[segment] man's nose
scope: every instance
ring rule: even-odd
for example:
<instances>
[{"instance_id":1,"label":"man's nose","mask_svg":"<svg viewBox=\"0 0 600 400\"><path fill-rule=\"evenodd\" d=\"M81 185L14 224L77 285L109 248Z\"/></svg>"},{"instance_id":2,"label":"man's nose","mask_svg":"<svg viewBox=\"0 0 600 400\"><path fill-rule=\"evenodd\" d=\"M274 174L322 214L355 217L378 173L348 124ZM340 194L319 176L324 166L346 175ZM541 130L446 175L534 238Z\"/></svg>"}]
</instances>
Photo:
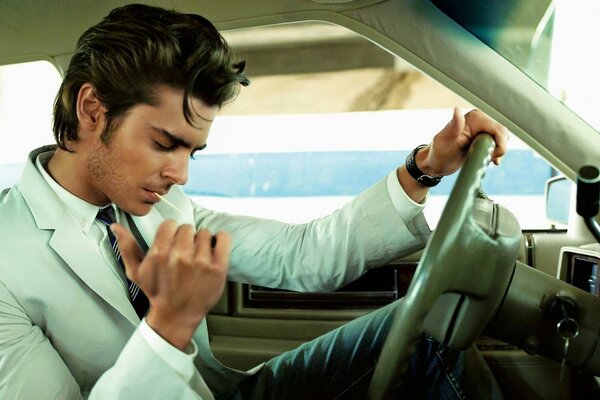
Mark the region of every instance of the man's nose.
<instances>
[{"instance_id":1,"label":"man's nose","mask_svg":"<svg viewBox=\"0 0 600 400\"><path fill-rule=\"evenodd\" d=\"M189 157L187 154L185 157L181 156L176 157L163 169L162 174L163 177L171 180L174 184L183 185L187 182L188 178L189 161Z\"/></svg>"}]
</instances>

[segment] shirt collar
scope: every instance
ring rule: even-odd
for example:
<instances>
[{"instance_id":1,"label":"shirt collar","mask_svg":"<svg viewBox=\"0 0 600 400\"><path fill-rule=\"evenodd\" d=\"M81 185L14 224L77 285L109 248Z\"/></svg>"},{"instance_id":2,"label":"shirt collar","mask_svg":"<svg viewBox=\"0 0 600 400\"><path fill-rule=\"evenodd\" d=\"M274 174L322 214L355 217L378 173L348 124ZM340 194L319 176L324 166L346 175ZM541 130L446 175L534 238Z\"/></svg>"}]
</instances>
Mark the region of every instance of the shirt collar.
<instances>
[{"instance_id":1,"label":"shirt collar","mask_svg":"<svg viewBox=\"0 0 600 400\"><path fill-rule=\"evenodd\" d=\"M56 193L60 200L65 204L67 212L77 223L81 230L86 234L88 233L96 218L97 213L101 207L92 204L74 195L61 186L49 175L44 166L45 166L54 152L46 152L40 154L36 159L36 167L39 171L44 179L52 190Z\"/></svg>"}]
</instances>

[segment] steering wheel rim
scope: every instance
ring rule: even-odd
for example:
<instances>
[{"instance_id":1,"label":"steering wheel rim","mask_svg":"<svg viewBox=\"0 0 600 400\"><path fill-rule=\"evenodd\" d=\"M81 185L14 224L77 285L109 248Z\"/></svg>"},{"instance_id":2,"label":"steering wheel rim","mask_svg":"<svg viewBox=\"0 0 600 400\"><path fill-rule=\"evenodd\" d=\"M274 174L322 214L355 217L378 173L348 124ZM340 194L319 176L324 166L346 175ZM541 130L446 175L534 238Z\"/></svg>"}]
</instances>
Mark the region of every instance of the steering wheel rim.
<instances>
[{"instance_id":1,"label":"steering wheel rim","mask_svg":"<svg viewBox=\"0 0 600 400\"><path fill-rule=\"evenodd\" d=\"M456 269L447 266L445 260L455 247L456 240L446 240L446 238L458 238L464 229L469 229L470 212L495 146L493 138L489 134L483 133L476 136L472 144L450 195L439 222L425 248L406 295L402 307L397 307L395 317L383 347L369 387L369 399L374 400L386 399L390 397L394 388L401 384L401 378L408 368L409 359L414 350L414 344L422 334L425 318L441 294L457 291L464 293L485 296L485 283L479 287L477 279L473 279L471 271L467 268Z\"/></svg>"}]
</instances>

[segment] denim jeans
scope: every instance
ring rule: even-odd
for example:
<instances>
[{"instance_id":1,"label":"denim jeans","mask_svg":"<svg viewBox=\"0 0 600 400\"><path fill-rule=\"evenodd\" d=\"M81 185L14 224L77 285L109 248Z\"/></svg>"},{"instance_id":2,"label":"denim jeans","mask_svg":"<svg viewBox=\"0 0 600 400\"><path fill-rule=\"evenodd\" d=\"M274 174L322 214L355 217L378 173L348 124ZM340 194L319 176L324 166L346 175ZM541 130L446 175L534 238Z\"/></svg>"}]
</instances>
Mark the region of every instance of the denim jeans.
<instances>
[{"instance_id":1,"label":"denim jeans","mask_svg":"<svg viewBox=\"0 0 600 400\"><path fill-rule=\"evenodd\" d=\"M400 302L395 302L378 310L354 320L320 337L268 361L262 370L242 383L234 395L218 398L234 400L242 399L313 400L338 399L366 399L368 386L382 347L391 325L396 308ZM409 370L404 376L402 385L396 392L396 399L434 399L438 400L466 398L461 384L463 371L463 354L450 352L431 338L422 337L416 345L416 350L410 360Z\"/></svg>"}]
</instances>

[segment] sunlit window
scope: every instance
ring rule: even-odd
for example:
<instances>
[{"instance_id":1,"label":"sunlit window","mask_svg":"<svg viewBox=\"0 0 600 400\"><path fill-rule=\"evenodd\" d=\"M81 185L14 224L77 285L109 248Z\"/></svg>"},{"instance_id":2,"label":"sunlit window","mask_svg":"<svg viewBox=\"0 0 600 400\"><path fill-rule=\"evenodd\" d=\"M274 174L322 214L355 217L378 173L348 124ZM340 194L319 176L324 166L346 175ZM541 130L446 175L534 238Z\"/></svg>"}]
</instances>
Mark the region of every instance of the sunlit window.
<instances>
[{"instance_id":1,"label":"sunlit window","mask_svg":"<svg viewBox=\"0 0 600 400\"><path fill-rule=\"evenodd\" d=\"M190 164L190 179L184 190L200 204L215 210L295 222L304 222L330 213L401 165L412 148L430 141L433 135L448 122L454 105L466 111L474 107L412 66L343 28L328 24L307 23L237 31L225 34L240 56L247 61L247 72L253 83L242 90L237 100L223 109L213 125L207 150ZM62 78L52 64L41 61L0 67L0 188L9 187L17 181L28 153L34 148L54 141L51 133L52 105ZM524 228L546 228L550 226L544 216L544 183L553 173L549 165L513 136L510 151L500 168L491 167L484 181L484 188L491 197L505 205L515 213ZM431 226L435 227L455 178L449 177L433 190L425 212Z\"/></svg>"},{"instance_id":2,"label":"sunlit window","mask_svg":"<svg viewBox=\"0 0 600 400\"><path fill-rule=\"evenodd\" d=\"M15 183L20 175L28 153L41 145L54 143L51 128L53 101L61 82L61 77L58 71L51 63L44 61L38 61L4 66L0 66L0 189L7 187Z\"/></svg>"},{"instance_id":3,"label":"sunlit window","mask_svg":"<svg viewBox=\"0 0 600 400\"><path fill-rule=\"evenodd\" d=\"M600 131L600 114L597 109L600 102L600 48L598 44L600 37L600 25L597 20L600 15L600 3L596 0L580 0L576 2L565 0L555 1L555 7L553 43L549 75L549 89L552 94L581 116L585 120L596 129Z\"/></svg>"},{"instance_id":4,"label":"sunlit window","mask_svg":"<svg viewBox=\"0 0 600 400\"><path fill-rule=\"evenodd\" d=\"M459 106L466 112L473 106L415 68L349 31L334 25L309 23L240 30L225 35L242 59L246 59L251 85L242 89L238 99L224 109L213 125L206 152L191 163L190 180L184 189L199 203L212 209L295 222L305 222L330 213L401 165L410 151L419 144L426 143L450 120L453 106ZM544 183L553 173L550 166L516 137L509 142L511 149L500 167L491 167L484 181L484 190L493 198L511 209L525 228L549 228L544 211ZM444 179L432 192L425 213L431 226L435 228L456 176ZM277 38L276 42L264 41L265 36Z\"/></svg>"}]
</instances>

